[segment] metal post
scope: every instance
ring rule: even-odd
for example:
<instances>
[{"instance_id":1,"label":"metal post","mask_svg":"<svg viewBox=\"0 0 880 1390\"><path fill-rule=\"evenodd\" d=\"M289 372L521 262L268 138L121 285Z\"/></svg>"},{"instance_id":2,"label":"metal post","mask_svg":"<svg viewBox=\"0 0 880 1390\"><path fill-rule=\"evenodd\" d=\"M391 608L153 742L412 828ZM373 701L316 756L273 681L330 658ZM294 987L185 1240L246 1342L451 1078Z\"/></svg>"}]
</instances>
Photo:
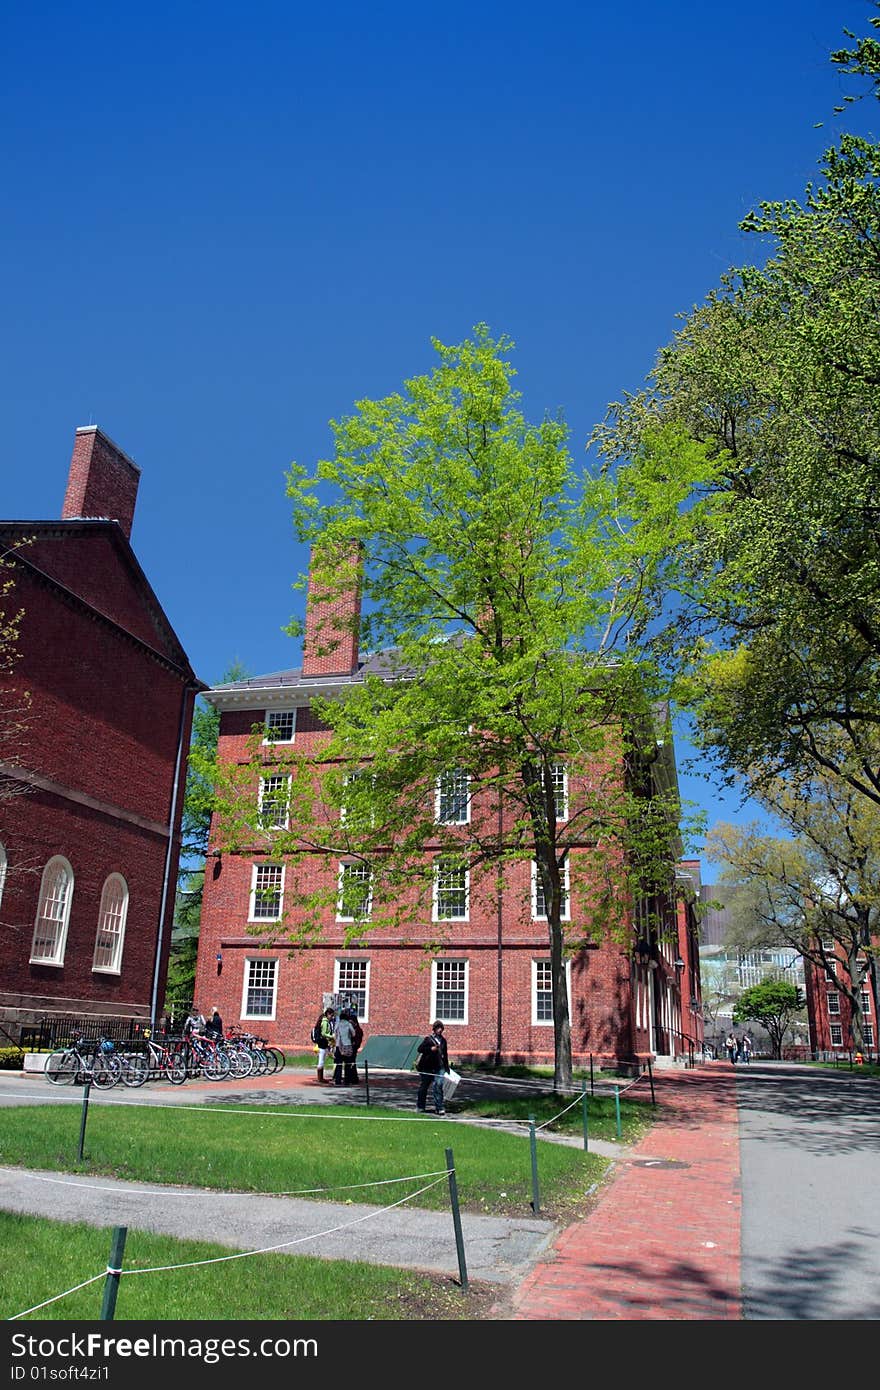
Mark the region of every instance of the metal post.
<instances>
[{"instance_id":1,"label":"metal post","mask_svg":"<svg viewBox=\"0 0 880 1390\"><path fill-rule=\"evenodd\" d=\"M84 1083L79 1141L78 1154L78 1161L82 1161L89 1099L91 1080L87 1077Z\"/></svg>"},{"instance_id":2,"label":"metal post","mask_svg":"<svg viewBox=\"0 0 880 1390\"><path fill-rule=\"evenodd\" d=\"M369 1073L368 1061L364 1060L363 1066L364 1070L365 1092L366 1107L370 1106Z\"/></svg>"},{"instance_id":3,"label":"metal post","mask_svg":"<svg viewBox=\"0 0 880 1390\"><path fill-rule=\"evenodd\" d=\"M654 1083L651 1060L648 1057L647 1064L651 1094L651 1098L652 1104L656 1104L655 1096Z\"/></svg>"},{"instance_id":4,"label":"metal post","mask_svg":"<svg viewBox=\"0 0 880 1390\"><path fill-rule=\"evenodd\" d=\"M532 1209L537 1214L540 1210L540 1199L537 1158L537 1148L534 1115L529 1115L532 1182Z\"/></svg>"},{"instance_id":5,"label":"metal post","mask_svg":"<svg viewBox=\"0 0 880 1390\"><path fill-rule=\"evenodd\" d=\"M453 1152L451 1148L447 1148L445 1152L448 1175L450 1196L461 1286L464 1291L468 1289L468 1281L457 1189Z\"/></svg>"},{"instance_id":6,"label":"metal post","mask_svg":"<svg viewBox=\"0 0 880 1390\"><path fill-rule=\"evenodd\" d=\"M615 1089L616 1130L617 1138L620 1139L622 1135L620 1107L620 1087L618 1084Z\"/></svg>"},{"instance_id":7,"label":"metal post","mask_svg":"<svg viewBox=\"0 0 880 1390\"><path fill-rule=\"evenodd\" d=\"M111 1247L104 1288L100 1320L113 1320L118 1292L119 1279L122 1267L122 1261L127 1231L127 1227L121 1226L115 1226L112 1232Z\"/></svg>"},{"instance_id":8,"label":"metal post","mask_svg":"<svg viewBox=\"0 0 880 1390\"><path fill-rule=\"evenodd\" d=\"M591 1096L594 1095L594 1079L593 1058L593 1054L590 1052L590 1092Z\"/></svg>"},{"instance_id":9,"label":"metal post","mask_svg":"<svg viewBox=\"0 0 880 1390\"><path fill-rule=\"evenodd\" d=\"M584 1151L588 1151L588 1106L586 1082L584 1080L582 1088L582 1108L583 1130L583 1143Z\"/></svg>"}]
</instances>

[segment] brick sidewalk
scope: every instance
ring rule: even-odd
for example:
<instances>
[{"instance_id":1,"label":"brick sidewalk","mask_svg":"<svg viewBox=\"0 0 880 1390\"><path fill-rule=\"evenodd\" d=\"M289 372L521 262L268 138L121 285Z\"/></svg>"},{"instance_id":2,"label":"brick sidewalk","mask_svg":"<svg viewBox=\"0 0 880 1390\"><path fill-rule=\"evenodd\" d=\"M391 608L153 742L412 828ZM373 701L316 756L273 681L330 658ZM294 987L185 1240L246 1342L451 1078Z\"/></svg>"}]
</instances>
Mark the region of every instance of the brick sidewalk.
<instances>
[{"instance_id":1,"label":"brick sidewalk","mask_svg":"<svg viewBox=\"0 0 880 1390\"><path fill-rule=\"evenodd\" d=\"M661 1072L654 1077L656 1099L664 1114L648 1135L619 1162L595 1209L584 1219L565 1229L554 1242L551 1253L529 1273L513 1296L511 1318L522 1320L739 1320L742 1316L740 1264L740 1166L735 1074L724 1063L714 1062L683 1072Z\"/></svg>"}]
</instances>

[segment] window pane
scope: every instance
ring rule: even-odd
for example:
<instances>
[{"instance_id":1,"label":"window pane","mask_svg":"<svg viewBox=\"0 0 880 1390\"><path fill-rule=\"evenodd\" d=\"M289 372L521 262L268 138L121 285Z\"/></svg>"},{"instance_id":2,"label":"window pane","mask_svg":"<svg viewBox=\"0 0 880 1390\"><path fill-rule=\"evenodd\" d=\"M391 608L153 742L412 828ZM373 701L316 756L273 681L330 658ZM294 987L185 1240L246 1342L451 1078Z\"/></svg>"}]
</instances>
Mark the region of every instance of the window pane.
<instances>
[{"instance_id":1,"label":"window pane","mask_svg":"<svg viewBox=\"0 0 880 1390\"><path fill-rule=\"evenodd\" d=\"M128 894L125 882L119 874L113 874L106 880L102 894L92 969L100 970L117 971L120 966L123 940L128 901Z\"/></svg>"},{"instance_id":2,"label":"window pane","mask_svg":"<svg viewBox=\"0 0 880 1390\"><path fill-rule=\"evenodd\" d=\"M346 920L358 920L368 917L370 913L370 869L368 865L355 863L346 863L341 866L338 916Z\"/></svg>"},{"instance_id":3,"label":"window pane","mask_svg":"<svg viewBox=\"0 0 880 1390\"><path fill-rule=\"evenodd\" d=\"M466 1000L465 995L466 961L437 961L436 966L436 1016L443 1021L464 1021L466 1016L465 1009Z\"/></svg>"},{"instance_id":4,"label":"window pane","mask_svg":"<svg viewBox=\"0 0 880 1390\"><path fill-rule=\"evenodd\" d=\"M281 905L282 867L278 865L260 865L256 867L252 916L256 920L277 920L280 915Z\"/></svg>"},{"instance_id":5,"label":"window pane","mask_svg":"<svg viewBox=\"0 0 880 1390\"><path fill-rule=\"evenodd\" d=\"M436 912L438 920L465 919L468 914L468 876L466 867L455 861L449 860L440 860L435 868L436 880Z\"/></svg>"},{"instance_id":6,"label":"window pane","mask_svg":"<svg viewBox=\"0 0 880 1390\"><path fill-rule=\"evenodd\" d=\"M288 819L290 784L290 776L274 775L262 779L260 791L260 803L259 822L265 828L286 828Z\"/></svg>"},{"instance_id":7,"label":"window pane","mask_svg":"<svg viewBox=\"0 0 880 1390\"><path fill-rule=\"evenodd\" d=\"M296 710L284 710L280 711L268 711L265 722L266 728L266 741L279 742L291 742L294 737L296 717Z\"/></svg>"},{"instance_id":8,"label":"window pane","mask_svg":"<svg viewBox=\"0 0 880 1390\"><path fill-rule=\"evenodd\" d=\"M250 960L248 964L248 974L245 1011L247 1016L271 1017L274 1012L274 994L277 963L275 960Z\"/></svg>"},{"instance_id":9,"label":"window pane","mask_svg":"<svg viewBox=\"0 0 880 1390\"><path fill-rule=\"evenodd\" d=\"M535 965L535 1017L537 1022L553 1022L553 1003L551 965L549 961L537 961Z\"/></svg>"},{"instance_id":10,"label":"window pane","mask_svg":"<svg viewBox=\"0 0 880 1390\"><path fill-rule=\"evenodd\" d=\"M339 960L338 965L338 993L349 998L359 1017L365 1018L367 1014L367 976L368 962L364 960Z\"/></svg>"},{"instance_id":11,"label":"window pane","mask_svg":"<svg viewBox=\"0 0 880 1390\"><path fill-rule=\"evenodd\" d=\"M468 822L469 777L466 771L456 768L441 775L438 781L438 799L437 818L439 822L447 824L458 824Z\"/></svg>"},{"instance_id":12,"label":"window pane","mask_svg":"<svg viewBox=\"0 0 880 1390\"><path fill-rule=\"evenodd\" d=\"M535 917L547 917L546 900L543 886L537 864L533 862L534 885L535 889L534 896L535 903L534 912ZM561 888L562 899L561 908L561 918L567 917L568 913L569 866L566 858L563 868Z\"/></svg>"},{"instance_id":13,"label":"window pane","mask_svg":"<svg viewBox=\"0 0 880 1390\"><path fill-rule=\"evenodd\" d=\"M47 865L44 873L32 949L32 958L55 961L60 957L72 878L66 864L60 860L53 860Z\"/></svg>"}]
</instances>

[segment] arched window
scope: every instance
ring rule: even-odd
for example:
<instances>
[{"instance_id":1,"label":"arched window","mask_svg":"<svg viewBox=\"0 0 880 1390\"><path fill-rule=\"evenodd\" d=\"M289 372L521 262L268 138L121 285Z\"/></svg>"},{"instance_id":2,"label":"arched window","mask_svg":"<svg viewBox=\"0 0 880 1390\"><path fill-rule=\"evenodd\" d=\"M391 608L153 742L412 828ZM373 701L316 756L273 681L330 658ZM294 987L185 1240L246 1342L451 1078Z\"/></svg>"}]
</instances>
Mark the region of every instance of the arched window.
<instances>
[{"instance_id":1,"label":"arched window","mask_svg":"<svg viewBox=\"0 0 880 1390\"><path fill-rule=\"evenodd\" d=\"M62 856L54 856L45 866L42 877L31 955L31 963L63 965L74 882L73 870L69 862Z\"/></svg>"},{"instance_id":2,"label":"arched window","mask_svg":"<svg viewBox=\"0 0 880 1390\"><path fill-rule=\"evenodd\" d=\"M7 869L7 858L4 846L0 842L0 902L2 902L4 888Z\"/></svg>"},{"instance_id":3,"label":"arched window","mask_svg":"<svg viewBox=\"0 0 880 1390\"><path fill-rule=\"evenodd\" d=\"M119 873L113 873L106 879L102 893L92 970L100 972L120 974L128 901L128 888L124 879Z\"/></svg>"}]
</instances>

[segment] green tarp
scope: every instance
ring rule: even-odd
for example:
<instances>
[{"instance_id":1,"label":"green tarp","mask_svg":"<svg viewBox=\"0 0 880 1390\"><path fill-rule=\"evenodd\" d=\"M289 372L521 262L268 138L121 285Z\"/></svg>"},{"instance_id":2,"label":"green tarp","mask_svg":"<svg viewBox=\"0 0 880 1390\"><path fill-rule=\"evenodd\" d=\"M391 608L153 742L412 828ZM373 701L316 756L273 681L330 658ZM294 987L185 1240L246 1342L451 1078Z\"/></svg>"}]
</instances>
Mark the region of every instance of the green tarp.
<instances>
[{"instance_id":1,"label":"green tarp","mask_svg":"<svg viewBox=\"0 0 880 1390\"><path fill-rule=\"evenodd\" d=\"M423 1035L408 1036L404 1035L372 1035L366 1041L358 1055L358 1062L367 1061L372 1067L401 1070L410 1070Z\"/></svg>"}]
</instances>

